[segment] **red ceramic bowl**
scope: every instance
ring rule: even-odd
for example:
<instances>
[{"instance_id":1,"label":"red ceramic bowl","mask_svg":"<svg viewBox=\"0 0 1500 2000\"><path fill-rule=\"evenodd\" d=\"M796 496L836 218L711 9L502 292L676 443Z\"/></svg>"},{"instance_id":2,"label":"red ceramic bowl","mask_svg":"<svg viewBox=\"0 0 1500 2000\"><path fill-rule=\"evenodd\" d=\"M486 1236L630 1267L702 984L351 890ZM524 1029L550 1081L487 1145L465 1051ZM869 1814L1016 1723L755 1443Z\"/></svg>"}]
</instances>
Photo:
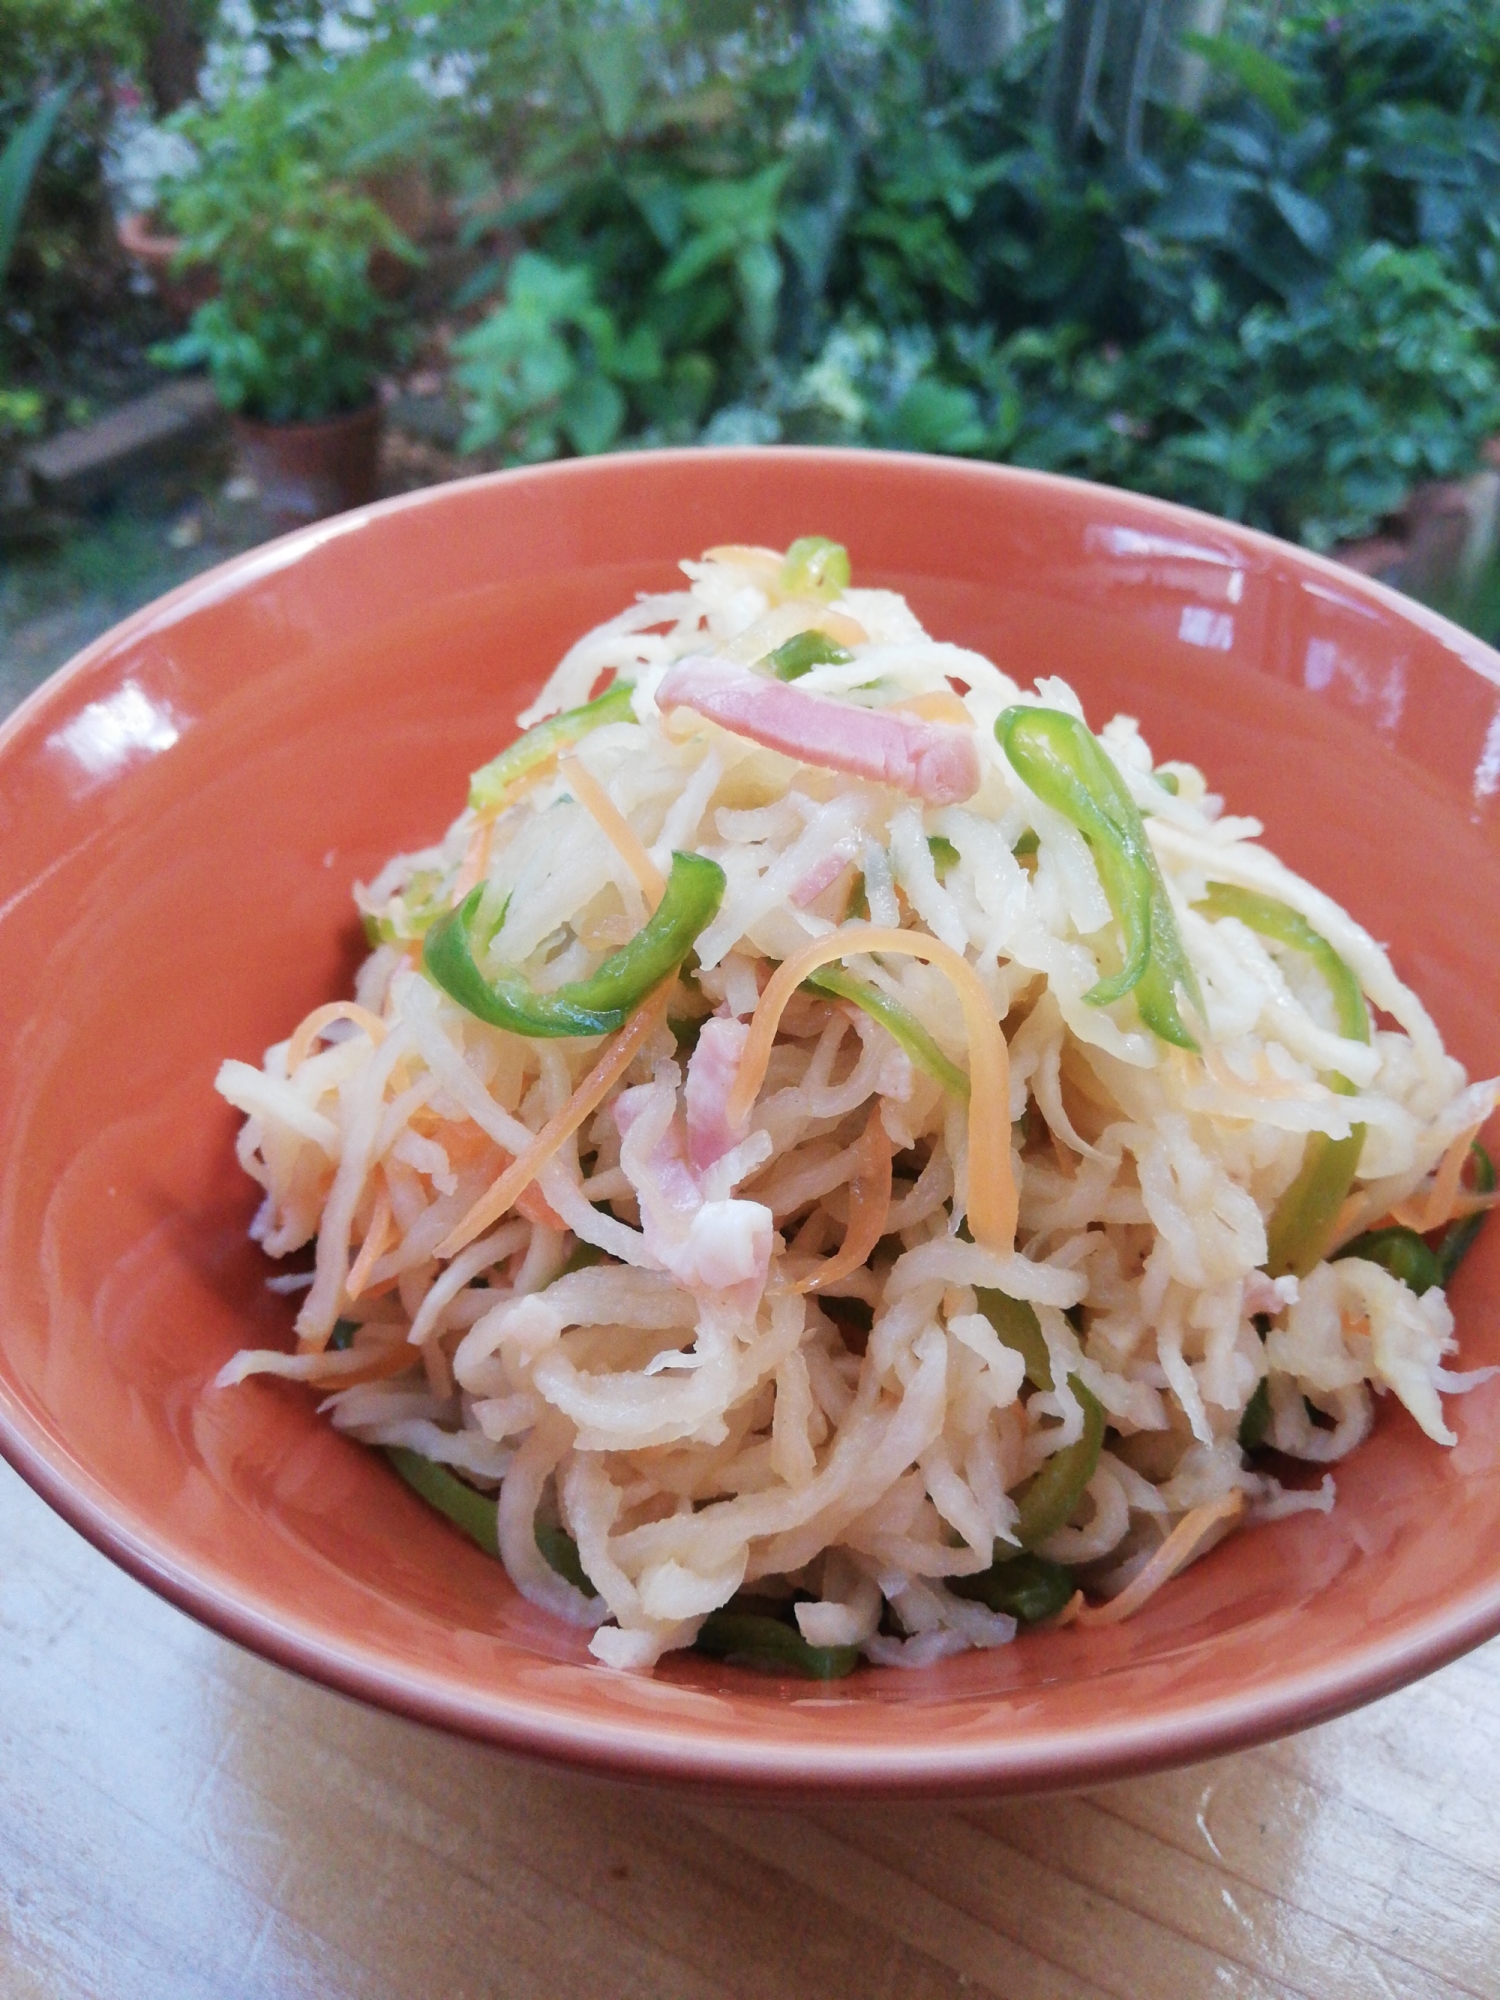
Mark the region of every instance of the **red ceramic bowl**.
<instances>
[{"instance_id":1,"label":"red ceramic bowl","mask_svg":"<svg viewBox=\"0 0 1500 2000\"><path fill-rule=\"evenodd\" d=\"M1234 807L1263 816L1271 845L1385 939L1472 1074L1500 1069L1500 658L1437 618L1350 573L1254 534L1141 498L1031 474L908 456L771 450L675 453L596 460L449 485L331 522L245 556L137 615L72 663L1 731L0 1449L66 1519L139 1578L226 1634L319 1680L435 1724L601 1770L746 1788L993 1792L1095 1781L1235 1747L1318 1720L1397 1686L1500 1630L1500 1379L1449 1405L1460 1443L1444 1452L1387 1399L1371 1442L1338 1471L1338 1509L1245 1533L1214 1552L1121 1629L1045 1633L916 1673L871 1670L824 1688L678 1657L648 1680L592 1665L583 1638L519 1601L502 1571L411 1496L379 1458L320 1423L303 1391L263 1381L226 1393L209 1385L233 1350L286 1338L291 1317L245 1234L253 1197L230 1152L235 1120L210 1087L222 1056L255 1060L313 1004L342 992L361 950L350 884L439 832L568 641L709 544L826 532L848 543L858 579L904 590L932 632L981 649L1022 679L1064 673L1099 721L1121 708L1138 716L1158 754L1197 760ZM1500 1227L1484 1236L1455 1288L1464 1367L1500 1359Z\"/></svg>"}]
</instances>

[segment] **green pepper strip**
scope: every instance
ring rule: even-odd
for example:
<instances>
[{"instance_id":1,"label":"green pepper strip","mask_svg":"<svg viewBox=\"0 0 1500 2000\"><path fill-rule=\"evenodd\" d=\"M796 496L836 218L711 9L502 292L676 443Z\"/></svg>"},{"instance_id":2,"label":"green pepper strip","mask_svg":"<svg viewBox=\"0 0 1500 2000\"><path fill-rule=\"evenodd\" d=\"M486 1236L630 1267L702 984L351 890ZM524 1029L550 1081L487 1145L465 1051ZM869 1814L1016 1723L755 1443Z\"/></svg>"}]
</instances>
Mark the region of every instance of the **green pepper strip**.
<instances>
[{"instance_id":1,"label":"green pepper strip","mask_svg":"<svg viewBox=\"0 0 1500 2000\"><path fill-rule=\"evenodd\" d=\"M977 1287L976 1294L979 1310L990 1322L1002 1344L1021 1355L1025 1364L1026 1376L1036 1388L1049 1391L1054 1387L1049 1354L1035 1311L1029 1303L1014 1299L998 1290Z\"/></svg>"},{"instance_id":2,"label":"green pepper strip","mask_svg":"<svg viewBox=\"0 0 1500 2000\"><path fill-rule=\"evenodd\" d=\"M1268 1253L1265 1268L1272 1278L1290 1273L1305 1277L1322 1259L1341 1208L1350 1191L1363 1147L1365 1128L1356 1124L1344 1140L1335 1140L1324 1134L1310 1134L1304 1148L1303 1161L1297 1176L1278 1201L1267 1226Z\"/></svg>"},{"instance_id":3,"label":"green pepper strip","mask_svg":"<svg viewBox=\"0 0 1500 2000\"><path fill-rule=\"evenodd\" d=\"M1370 1037L1368 1014L1361 989L1351 969L1321 934L1315 931L1303 916L1280 901L1237 886L1210 881L1206 897L1193 907L1213 919L1233 917L1260 935L1309 957L1330 988L1340 1035L1347 1040L1368 1044Z\"/></svg>"},{"instance_id":4,"label":"green pepper strip","mask_svg":"<svg viewBox=\"0 0 1500 2000\"><path fill-rule=\"evenodd\" d=\"M995 724L996 737L1014 769L1039 800L1061 813L1082 833L1091 850L1106 898L1123 935L1125 961L1118 972L1097 982L1084 997L1087 1003L1102 1007L1134 992L1141 1019L1160 1039L1193 1051L1198 1045L1178 1013L1176 994L1179 986L1201 1014L1202 1002L1193 971L1181 943L1160 870L1146 835L1143 819L1118 772L1092 733L1076 717L1056 710L1015 706L1004 711Z\"/></svg>"},{"instance_id":5,"label":"green pepper strip","mask_svg":"<svg viewBox=\"0 0 1500 2000\"><path fill-rule=\"evenodd\" d=\"M810 974L804 986L851 1001L888 1031L913 1062L953 1095L967 1103L971 1094L968 1075L947 1057L927 1031L908 1010L873 986L834 965Z\"/></svg>"},{"instance_id":6,"label":"green pepper strip","mask_svg":"<svg viewBox=\"0 0 1500 2000\"><path fill-rule=\"evenodd\" d=\"M1451 1223L1441 1240L1437 1252L1440 1269L1440 1281L1446 1288L1471 1247L1485 1219L1485 1213L1481 1211ZM1495 1167L1486 1149L1477 1140L1470 1148L1470 1157L1474 1164L1474 1190L1481 1194L1493 1193L1496 1185Z\"/></svg>"},{"instance_id":7,"label":"green pepper strip","mask_svg":"<svg viewBox=\"0 0 1500 2000\"><path fill-rule=\"evenodd\" d=\"M588 1597L594 1594L593 1586L583 1569L576 1542L561 1526L537 1524L533 1532L538 1549L554 1572Z\"/></svg>"},{"instance_id":8,"label":"green pepper strip","mask_svg":"<svg viewBox=\"0 0 1500 2000\"><path fill-rule=\"evenodd\" d=\"M737 1609L732 1605L709 1613L695 1639L695 1651L761 1672L792 1674L821 1681L841 1678L853 1671L860 1661L857 1646L814 1646L805 1641L796 1627L768 1613Z\"/></svg>"},{"instance_id":9,"label":"green pepper strip","mask_svg":"<svg viewBox=\"0 0 1500 2000\"><path fill-rule=\"evenodd\" d=\"M399 903L406 927L400 930L389 916L363 913L362 923L367 940L373 948L381 944L399 944L421 937L447 906L447 883L443 869L415 871L393 903Z\"/></svg>"},{"instance_id":10,"label":"green pepper strip","mask_svg":"<svg viewBox=\"0 0 1500 2000\"><path fill-rule=\"evenodd\" d=\"M385 1448L385 1456L403 1480L423 1499L450 1520L488 1554L498 1559L497 1499L480 1493L445 1467L409 1449L393 1446Z\"/></svg>"},{"instance_id":11,"label":"green pepper strip","mask_svg":"<svg viewBox=\"0 0 1500 2000\"><path fill-rule=\"evenodd\" d=\"M1020 1498L1016 1534L1022 1548L1030 1551L1068 1523L1096 1470L1107 1424L1102 1406L1076 1375L1069 1375L1069 1385L1084 1411L1084 1428L1079 1440L1055 1453L1028 1484Z\"/></svg>"},{"instance_id":12,"label":"green pepper strip","mask_svg":"<svg viewBox=\"0 0 1500 2000\"><path fill-rule=\"evenodd\" d=\"M475 811L491 810L501 803L509 786L605 723L633 720L633 684L617 679L603 694L587 704L552 717L532 728L471 777L468 804Z\"/></svg>"},{"instance_id":13,"label":"green pepper strip","mask_svg":"<svg viewBox=\"0 0 1500 2000\"><path fill-rule=\"evenodd\" d=\"M1065 1566L1024 1551L996 1561L990 1569L978 1575L947 1579L949 1589L957 1596L984 1603L992 1611L1009 1614L1022 1623L1035 1623L1062 1610L1074 1593L1073 1573Z\"/></svg>"},{"instance_id":14,"label":"green pepper strip","mask_svg":"<svg viewBox=\"0 0 1500 2000\"><path fill-rule=\"evenodd\" d=\"M385 1447L385 1455L400 1477L424 1500L464 1532L487 1554L499 1560L497 1501L493 1495L483 1495L444 1466L405 1447ZM563 1527L538 1524L534 1533L538 1549L554 1571L586 1595L593 1595L593 1587L583 1570L576 1544Z\"/></svg>"},{"instance_id":15,"label":"green pepper strip","mask_svg":"<svg viewBox=\"0 0 1500 2000\"><path fill-rule=\"evenodd\" d=\"M795 635L769 654L760 664L770 666L776 678L788 682L800 679L816 666L824 664L846 664L854 657L847 649L823 633L809 630Z\"/></svg>"},{"instance_id":16,"label":"green pepper strip","mask_svg":"<svg viewBox=\"0 0 1500 2000\"><path fill-rule=\"evenodd\" d=\"M1309 1135L1298 1175L1280 1198L1268 1224L1267 1274L1306 1276L1323 1257L1338 1214L1351 1188L1364 1143L1365 1126L1356 1124L1342 1141L1317 1132ZM1212 882L1196 909L1214 920L1231 916L1267 939L1307 955L1326 982L1333 1000L1338 1031L1345 1040L1370 1043L1369 1015L1356 976L1329 943L1300 914L1279 901L1236 886ZM1323 1076L1328 1088L1342 1095L1356 1095L1354 1084L1334 1071Z\"/></svg>"},{"instance_id":17,"label":"green pepper strip","mask_svg":"<svg viewBox=\"0 0 1500 2000\"><path fill-rule=\"evenodd\" d=\"M720 906L726 882L722 869L706 857L675 853L661 904L634 938L604 961L589 978L540 994L520 974L503 973L491 981L480 970L474 958L471 931L485 887L477 887L458 910L449 912L429 931L424 944L424 967L433 980L468 1012L491 1024L528 1037L596 1036L620 1028L643 1000L677 969Z\"/></svg>"},{"instance_id":18,"label":"green pepper strip","mask_svg":"<svg viewBox=\"0 0 1500 2000\"><path fill-rule=\"evenodd\" d=\"M1268 1378L1262 1377L1244 1410L1238 1427L1237 1440L1242 1450L1248 1451L1256 1449L1263 1441L1269 1427L1272 1413L1270 1403Z\"/></svg>"},{"instance_id":19,"label":"green pepper strip","mask_svg":"<svg viewBox=\"0 0 1500 2000\"><path fill-rule=\"evenodd\" d=\"M1097 1467L1106 1426L1104 1409L1076 1374L1069 1374L1069 1385L1084 1411L1084 1430L1079 1439L1052 1456L1020 1495L1017 1540L1028 1552L1068 1521ZM1002 1343L1023 1357L1027 1378L1036 1388L1049 1391L1055 1386L1049 1355L1033 1306L990 1288L976 1288L979 1309L990 1322ZM1006 1543L996 1543L996 1567L1020 1560Z\"/></svg>"},{"instance_id":20,"label":"green pepper strip","mask_svg":"<svg viewBox=\"0 0 1500 2000\"><path fill-rule=\"evenodd\" d=\"M1378 1264L1419 1296L1444 1282L1440 1255L1416 1232L1396 1224L1359 1235L1333 1252L1334 1260L1354 1257Z\"/></svg>"},{"instance_id":21,"label":"green pepper strip","mask_svg":"<svg viewBox=\"0 0 1500 2000\"><path fill-rule=\"evenodd\" d=\"M599 1247L587 1242L578 1241L553 1282L581 1270L609 1261L607 1253Z\"/></svg>"},{"instance_id":22,"label":"green pepper strip","mask_svg":"<svg viewBox=\"0 0 1500 2000\"><path fill-rule=\"evenodd\" d=\"M945 881L947 873L961 860L959 852L952 842L942 835L933 835L928 837L927 843L934 866L935 875L940 884Z\"/></svg>"},{"instance_id":23,"label":"green pepper strip","mask_svg":"<svg viewBox=\"0 0 1500 2000\"><path fill-rule=\"evenodd\" d=\"M789 547L783 561L779 579L781 592L785 597L833 601L848 587L851 579L851 566L846 548L821 535L798 538Z\"/></svg>"}]
</instances>

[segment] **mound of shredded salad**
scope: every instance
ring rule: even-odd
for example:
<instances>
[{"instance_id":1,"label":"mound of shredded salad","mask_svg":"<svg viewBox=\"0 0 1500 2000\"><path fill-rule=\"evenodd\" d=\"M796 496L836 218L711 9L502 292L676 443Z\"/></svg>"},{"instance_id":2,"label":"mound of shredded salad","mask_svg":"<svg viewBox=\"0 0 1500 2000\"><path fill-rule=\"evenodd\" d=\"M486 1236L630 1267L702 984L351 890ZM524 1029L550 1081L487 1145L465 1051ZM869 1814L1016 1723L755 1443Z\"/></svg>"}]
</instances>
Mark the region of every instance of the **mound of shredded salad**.
<instances>
[{"instance_id":1,"label":"mound of shredded salad","mask_svg":"<svg viewBox=\"0 0 1500 2000\"><path fill-rule=\"evenodd\" d=\"M219 1382L268 1373L312 1384L336 1427L387 1452L399 1473L500 1561L523 1596L583 1628L606 1666L644 1670L674 1648L819 1678L1009 1643L1023 1623L1120 1621L1229 1531L1336 1501L1330 1466L1360 1445L1389 1392L1438 1445L1453 1443L1441 1400L1496 1371L1449 1372L1455 1332L1444 1288L1494 1195L1479 1135L1500 1083L1471 1084L1375 941L1333 902L1280 864L1187 763L1158 764L1129 717L1092 732L1074 690L1056 678L1025 691L987 658L928 636L901 596L853 586L844 549L811 536L786 551L724 546L683 565L687 588L644 598L573 646L437 846L395 859L358 897L372 944L353 998L317 1008L256 1067L228 1060L217 1087L245 1116L238 1156L266 1192L252 1231L300 1299L296 1352L241 1352Z\"/></svg>"}]
</instances>

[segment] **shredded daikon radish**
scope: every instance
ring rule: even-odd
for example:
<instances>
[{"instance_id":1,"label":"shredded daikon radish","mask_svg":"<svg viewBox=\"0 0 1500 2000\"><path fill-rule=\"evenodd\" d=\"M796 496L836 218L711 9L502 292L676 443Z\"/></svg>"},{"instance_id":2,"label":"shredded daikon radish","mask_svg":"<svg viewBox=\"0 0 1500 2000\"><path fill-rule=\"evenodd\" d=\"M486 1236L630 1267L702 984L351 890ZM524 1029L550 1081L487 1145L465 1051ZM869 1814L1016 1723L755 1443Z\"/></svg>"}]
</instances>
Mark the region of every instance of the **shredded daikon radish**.
<instances>
[{"instance_id":1,"label":"shredded daikon radish","mask_svg":"<svg viewBox=\"0 0 1500 2000\"><path fill-rule=\"evenodd\" d=\"M1145 821L1196 1030L1174 1047L1118 978L1130 941L1085 825L1023 783L995 731L1006 709L1036 707L1077 728L1083 704L1057 679L1030 693L981 656L927 637L902 598L845 586L819 543L811 555L725 545L684 566L689 588L645 599L576 643L522 721L551 732L494 799L357 893L374 944L353 997L318 1007L256 1067L226 1062L219 1088L245 1116L238 1156L265 1193L253 1233L277 1258L316 1246L300 1318L304 1351L241 1353L220 1380L272 1373L331 1391L327 1414L352 1437L417 1452L497 1499L497 1544L520 1592L593 1633L596 1658L626 1671L710 1638L720 1611L774 1620L780 1643L907 1668L1011 1639L1019 1617L1094 1628L1134 1614L1221 1534L1334 1502L1334 1487L1288 1492L1253 1460L1257 1438L1320 1466L1359 1446L1385 1394L1404 1403L1437 1446L1453 1439L1451 1398L1494 1372L1452 1373L1453 1317L1440 1286L1414 1291L1372 1238L1271 1275L1267 1232L1313 1147L1344 1147L1323 1252L1392 1217L1429 1233L1487 1204L1463 1173L1498 1086L1471 1084L1370 933L1257 844L1257 822L1226 817L1191 764L1159 766L1128 717L1105 724L1097 746ZM578 994L643 928L668 922L680 856L722 873L722 895L693 938L633 985L603 1034L536 1026L558 993ZM1386 1024L1357 1041L1312 958L1256 928L1257 897L1314 931ZM421 955L462 908L475 980L512 997L498 1013ZM1019 1537L1053 1596L1013 1615L1004 1592ZM584 709L613 675L630 697Z\"/></svg>"}]
</instances>

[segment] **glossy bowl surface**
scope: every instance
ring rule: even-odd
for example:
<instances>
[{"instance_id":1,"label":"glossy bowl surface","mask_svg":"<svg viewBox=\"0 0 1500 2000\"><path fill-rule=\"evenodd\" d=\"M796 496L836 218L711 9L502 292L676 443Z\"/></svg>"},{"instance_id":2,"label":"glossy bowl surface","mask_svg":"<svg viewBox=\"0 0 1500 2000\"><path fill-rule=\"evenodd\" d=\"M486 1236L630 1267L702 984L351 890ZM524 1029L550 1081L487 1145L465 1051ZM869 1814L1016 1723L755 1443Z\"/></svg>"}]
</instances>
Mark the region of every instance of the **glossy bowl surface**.
<instances>
[{"instance_id":1,"label":"glossy bowl surface","mask_svg":"<svg viewBox=\"0 0 1500 2000\"><path fill-rule=\"evenodd\" d=\"M1032 474L907 456L765 450L645 455L568 464L431 490L311 529L239 559L138 614L73 662L0 731L0 1449L72 1524L151 1586L230 1636L335 1688L516 1749L628 1774L777 1790L994 1791L1081 1784L1228 1749L1326 1717L1396 1686L1500 1630L1500 1378L1450 1405L1458 1447L1433 1447L1387 1398L1373 1440L1338 1472L1338 1508L1239 1535L1119 1629L1045 1634L918 1673L872 1670L824 1689L679 1658L646 1680L590 1664L582 1637L519 1601L502 1572L405 1490L378 1457L329 1430L302 1391L264 1381L221 1393L213 1374L237 1347L285 1340L291 1318L245 1233L254 1201L231 1153L235 1120L210 1087L222 1056L254 1061L313 1004L341 993L362 950L349 893L394 851L434 838L568 641L707 545L827 532L849 544L858 581L903 589L932 632L985 651L1022 681L1057 671L1077 685L1094 720L1131 711L1159 755L1197 760L1232 808L1262 817L1270 844L1384 938L1472 1075L1500 1070L1500 659L1453 627L1352 574L1259 536L1145 499ZM1487 1232L1455 1288L1464 1367L1500 1360L1500 1230Z\"/></svg>"}]
</instances>

